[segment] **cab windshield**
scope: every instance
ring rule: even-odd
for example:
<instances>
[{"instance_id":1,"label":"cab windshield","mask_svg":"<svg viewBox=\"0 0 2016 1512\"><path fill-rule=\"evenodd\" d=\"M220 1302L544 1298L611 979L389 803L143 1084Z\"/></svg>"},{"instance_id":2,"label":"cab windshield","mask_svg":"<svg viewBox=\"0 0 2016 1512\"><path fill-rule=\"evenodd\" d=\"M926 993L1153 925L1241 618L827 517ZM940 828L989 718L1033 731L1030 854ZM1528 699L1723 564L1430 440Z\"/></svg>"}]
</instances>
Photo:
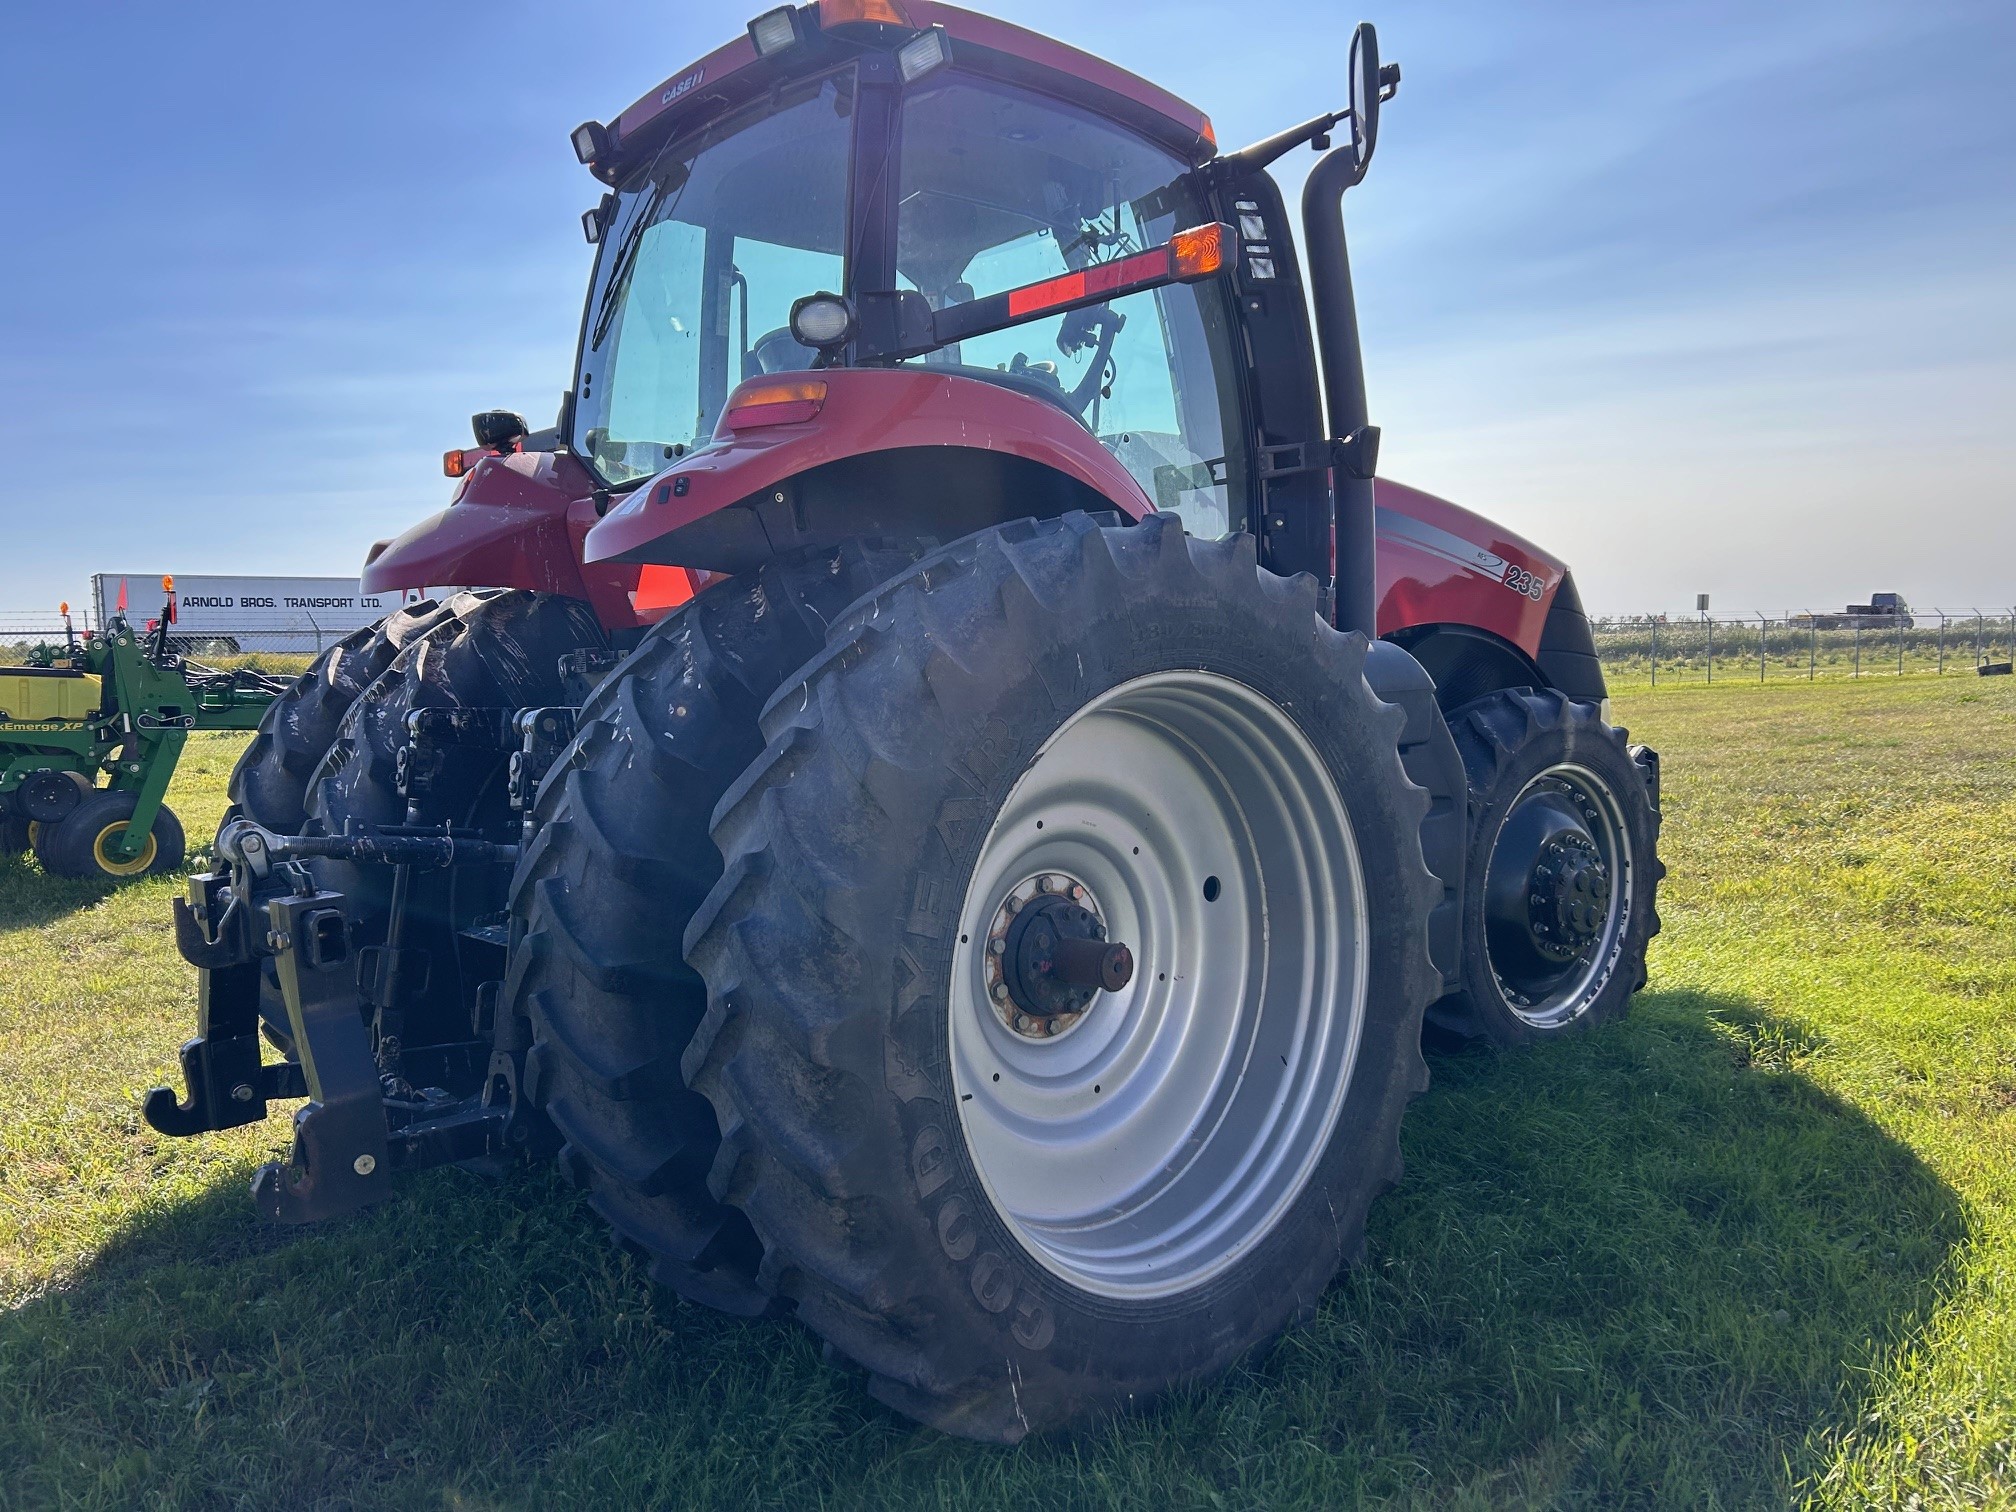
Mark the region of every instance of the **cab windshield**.
<instances>
[{"instance_id":1,"label":"cab windshield","mask_svg":"<svg viewBox=\"0 0 2016 1512\"><path fill-rule=\"evenodd\" d=\"M792 304L807 293L843 290L853 91L851 74L807 83L755 112L732 116L698 134L676 139L619 186L617 204L606 225L583 333L571 442L607 484L619 486L654 475L672 458L711 435L728 393L747 376L810 365L813 354L793 339L787 325Z\"/></svg>"}]
</instances>

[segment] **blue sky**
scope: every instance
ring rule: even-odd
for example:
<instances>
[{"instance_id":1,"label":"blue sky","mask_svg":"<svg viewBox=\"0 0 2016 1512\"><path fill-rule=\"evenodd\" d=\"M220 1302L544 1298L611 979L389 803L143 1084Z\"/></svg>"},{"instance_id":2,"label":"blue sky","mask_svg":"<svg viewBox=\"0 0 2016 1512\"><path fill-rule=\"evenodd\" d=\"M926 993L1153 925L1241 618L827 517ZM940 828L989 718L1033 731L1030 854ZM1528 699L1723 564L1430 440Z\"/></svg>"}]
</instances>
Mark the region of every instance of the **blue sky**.
<instances>
[{"instance_id":1,"label":"blue sky","mask_svg":"<svg viewBox=\"0 0 2016 1512\"><path fill-rule=\"evenodd\" d=\"M1373 408L1386 433L1385 472L1491 513L1570 559L1592 609L1680 608L1710 590L1719 609L1778 611L1896 588L1918 603L2011 603L2016 586L2016 7L2006 3L1490 4L1363 0L1406 81L1386 116L1377 166L1349 206ZM13 444L0 480L0 610L78 597L93 570L354 572L365 547L441 504L440 451L465 442L470 411L504 405L546 423L566 382L589 261L577 217L596 195L565 141L578 119L608 116L743 26L750 8L696 0L569 6L352 3L310 8L216 0L199 6L16 6L8 18L0 128L0 412ZM1230 146L1339 104L1351 12L1298 0L1144 5L1016 0L1000 12L1134 68L1204 107Z\"/></svg>"}]
</instances>

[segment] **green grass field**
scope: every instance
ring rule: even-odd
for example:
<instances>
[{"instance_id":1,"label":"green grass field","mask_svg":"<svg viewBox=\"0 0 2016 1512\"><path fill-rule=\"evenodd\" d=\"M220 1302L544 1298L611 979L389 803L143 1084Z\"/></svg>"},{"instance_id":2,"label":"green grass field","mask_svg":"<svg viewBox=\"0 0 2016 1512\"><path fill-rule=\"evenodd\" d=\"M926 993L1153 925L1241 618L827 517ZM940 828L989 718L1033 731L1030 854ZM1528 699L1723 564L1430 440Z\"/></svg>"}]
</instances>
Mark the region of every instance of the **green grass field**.
<instances>
[{"instance_id":1,"label":"green grass field","mask_svg":"<svg viewBox=\"0 0 2016 1512\"><path fill-rule=\"evenodd\" d=\"M733 1321L655 1293L554 1173L532 1170L496 1185L452 1169L419 1177L367 1218L307 1232L254 1227L245 1181L284 1141L284 1122L186 1143L155 1138L136 1109L192 1026L192 979L169 943L169 879L111 892L0 861L0 1501L9 1507L1104 1507L1575 1506L2016 1505L2016 678L1627 692L1619 713L1666 756L1666 927L1632 1018L1587 1038L1530 1054L1442 1053L1406 1127L1407 1181L1373 1210L1368 1265L1335 1285L1317 1323L1244 1372L1115 1425L1006 1452L943 1439L875 1406L791 1324ZM197 740L173 797L193 837L211 831L234 746Z\"/></svg>"}]
</instances>

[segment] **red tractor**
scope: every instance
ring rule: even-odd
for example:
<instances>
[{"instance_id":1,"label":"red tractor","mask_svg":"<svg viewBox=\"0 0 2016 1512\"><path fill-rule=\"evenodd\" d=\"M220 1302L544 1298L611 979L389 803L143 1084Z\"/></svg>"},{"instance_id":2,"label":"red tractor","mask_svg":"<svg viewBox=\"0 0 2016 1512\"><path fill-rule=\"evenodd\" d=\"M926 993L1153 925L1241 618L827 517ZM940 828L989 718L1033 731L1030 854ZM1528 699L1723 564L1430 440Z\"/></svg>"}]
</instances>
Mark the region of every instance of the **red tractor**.
<instances>
[{"instance_id":1,"label":"red tractor","mask_svg":"<svg viewBox=\"0 0 2016 1512\"><path fill-rule=\"evenodd\" d=\"M1340 200L1364 175L1397 74L1361 27L1351 47L1349 107L1230 153L1198 110L1109 64L1008 24L923 0L827 0L777 10L574 145L606 192L585 223L597 250L573 387L551 432L485 413L451 507L371 553L364 586L487 585L408 608L330 652L273 711L236 772L216 864L177 906L178 944L202 974L200 1033L182 1051L189 1095L152 1094L149 1121L175 1135L247 1123L301 1096L293 1158L259 1173L254 1200L277 1221L333 1217L385 1196L394 1169L549 1154L678 1293L742 1314L793 1313L868 1374L877 1397L947 1431L1008 1442L1209 1375L1313 1310L1399 1168L1399 1119L1426 1081L1422 1027L1520 1045L1615 1017L1642 982L1659 875L1656 759L1611 725L1587 623L1560 561L1447 502L1375 478ZM1268 164L1315 146L1297 241Z\"/></svg>"}]
</instances>

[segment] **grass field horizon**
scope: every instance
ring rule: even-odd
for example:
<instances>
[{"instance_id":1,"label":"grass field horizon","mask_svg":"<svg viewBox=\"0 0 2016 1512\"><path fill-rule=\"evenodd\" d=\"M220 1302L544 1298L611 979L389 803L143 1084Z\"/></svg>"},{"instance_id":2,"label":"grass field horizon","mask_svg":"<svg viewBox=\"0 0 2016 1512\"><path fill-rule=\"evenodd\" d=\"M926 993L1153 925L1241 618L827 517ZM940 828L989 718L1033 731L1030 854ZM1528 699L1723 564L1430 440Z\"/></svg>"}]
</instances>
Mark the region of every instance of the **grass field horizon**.
<instances>
[{"instance_id":1,"label":"grass field horizon","mask_svg":"<svg viewBox=\"0 0 2016 1512\"><path fill-rule=\"evenodd\" d=\"M1529 1053L1439 1049L1403 1132L1407 1179L1373 1209L1366 1263L1333 1286L1315 1322L1251 1365L1130 1419L1007 1451L948 1440L878 1407L792 1323L728 1319L656 1291L550 1168L491 1182L451 1169L401 1181L397 1199L354 1221L291 1231L254 1225L245 1181L286 1143L286 1119L190 1142L158 1138L138 1117L139 1095L172 1076L195 996L167 929L174 878L112 890L0 864L0 1507L918 1507L1759 1506L2016 1505L2016 679L1903 677L1824 683L1724 683L1617 687L1618 718L1664 755L1667 879L1649 986L1624 1023ZM199 736L170 795L193 838L213 830L236 742Z\"/></svg>"}]
</instances>

